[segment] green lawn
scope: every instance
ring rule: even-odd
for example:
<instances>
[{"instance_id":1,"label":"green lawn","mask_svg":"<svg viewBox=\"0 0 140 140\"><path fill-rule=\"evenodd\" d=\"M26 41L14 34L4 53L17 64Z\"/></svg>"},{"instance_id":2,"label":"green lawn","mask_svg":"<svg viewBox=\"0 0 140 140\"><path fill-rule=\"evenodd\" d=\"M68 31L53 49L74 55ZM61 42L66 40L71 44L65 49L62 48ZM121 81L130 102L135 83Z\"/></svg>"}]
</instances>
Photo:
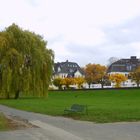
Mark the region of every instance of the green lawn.
<instances>
[{"instance_id":1,"label":"green lawn","mask_svg":"<svg viewBox=\"0 0 140 140\"><path fill-rule=\"evenodd\" d=\"M89 91L58 91L52 91L49 93L49 97L47 99L39 98L21 98L17 100L0 100L0 104L4 104L13 107L24 110L42 113L51 115L55 116L59 116L72 117L76 119L85 120L96 122L109 122L130 121L140 121L140 89L133 89L129 90L101 90L97 91L93 90ZM69 107L75 103L88 105L88 115L86 114L79 114L81 113L74 114L64 115L64 109Z\"/></svg>"},{"instance_id":2,"label":"green lawn","mask_svg":"<svg viewBox=\"0 0 140 140\"><path fill-rule=\"evenodd\" d=\"M4 131L9 129L8 122L4 115L1 113L0 114L0 131Z\"/></svg>"}]
</instances>

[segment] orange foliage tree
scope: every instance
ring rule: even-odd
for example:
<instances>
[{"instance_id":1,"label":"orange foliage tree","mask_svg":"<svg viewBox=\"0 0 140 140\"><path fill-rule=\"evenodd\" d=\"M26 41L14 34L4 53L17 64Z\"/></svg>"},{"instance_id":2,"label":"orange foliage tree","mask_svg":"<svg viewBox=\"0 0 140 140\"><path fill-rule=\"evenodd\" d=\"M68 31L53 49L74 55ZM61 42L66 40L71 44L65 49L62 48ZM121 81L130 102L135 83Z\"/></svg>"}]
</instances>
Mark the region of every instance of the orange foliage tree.
<instances>
[{"instance_id":1,"label":"orange foliage tree","mask_svg":"<svg viewBox=\"0 0 140 140\"><path fill-rule=\"evenodd\" d=\"M106 69L106 67L99 64L90 64L86 65L86 66L84 70L85 72L85 78L87 83L88 83L90 89L90 85L93 83L101 83L101 84L103 88L104 82L105 81L103 81L106 74L107 67Z\"/></svg>"},{"instance_id":2,"label":"orange foliage tree","mask_svg":"<svg viewBox=\"0 0 140 140\"><path fill-rule=\"evenodd\" d=\"M74 78L74 83L77 84L79 89L81 89L83 84L85 81L86 80L82 77L78 77Z\"/></svg>"},{"instance_id":3,"label":"orange foliage tree","mask_svg":"<svg viewBox=\"0 0 140 140\"><path fill-rule=\"evenodd\" d=\"M61 84L66 86L67 89L69 89L69 86L74 84L74 79L72 78L65 77L67 78L62 79Z\"/></svg>"},{"instance_id":4,"label":"orange foliage tree","mask_svg":"<svg viewBox=\"0 0 140 140\"><path fill-rule=\"evenodd\" d=\"M116 88L121 87L121 83L127 80L127 77L123 74L115 73L117 74L111 74L109 77L110 81L111 81L115 83L115 87L118 87Z\"/></svg>"}]
</instances>

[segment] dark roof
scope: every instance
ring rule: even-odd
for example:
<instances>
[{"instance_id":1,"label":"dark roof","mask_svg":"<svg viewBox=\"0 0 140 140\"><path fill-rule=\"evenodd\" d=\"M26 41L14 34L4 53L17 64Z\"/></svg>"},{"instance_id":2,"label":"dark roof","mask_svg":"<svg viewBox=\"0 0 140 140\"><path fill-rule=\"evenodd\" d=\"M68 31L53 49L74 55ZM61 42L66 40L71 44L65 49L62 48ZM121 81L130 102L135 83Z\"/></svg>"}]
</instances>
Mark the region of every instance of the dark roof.
<instances>
[{"instance_id":1,"label":"dark roof","mask_svg":"<svg viewBox=\"0 0 140 140\"><path fill-rule=\"evenodd\" d=\"M137 59L136 56L131 56L130 59L121 59L111 64L108 68L108 72L131 72L135 70L136 68L140 66L140 59Z\"/></svg>"},{"instance_id":2,"label":"dark roof","mask_svg":"<svg viewBox=\"0 0 140 140\"><path fill-rule=\"evenodd\" d=\"M78 64L74 62L70 62L68 60L65 62L58 63L60 62L54 64L54 74L63 73L67 73L68 75L68 77L73 77L75 72L77 71L81 71L79 72L84 75L84 73L82 69L80 68Z\"/></svg>"}]
</instances>

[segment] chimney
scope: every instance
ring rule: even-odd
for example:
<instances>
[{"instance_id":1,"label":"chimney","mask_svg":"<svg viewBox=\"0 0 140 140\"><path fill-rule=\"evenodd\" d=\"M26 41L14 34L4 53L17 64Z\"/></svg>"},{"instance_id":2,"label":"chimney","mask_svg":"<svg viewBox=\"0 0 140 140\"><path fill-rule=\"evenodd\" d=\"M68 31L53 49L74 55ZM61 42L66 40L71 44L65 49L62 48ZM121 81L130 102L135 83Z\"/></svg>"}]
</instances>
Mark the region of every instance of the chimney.
<instances>
[{"instance_id":1,"label":"chimney","mask_svg":"<svg viewBox=\"0 0 140 140\"><path fill-rule=\"evenodd\" d=\"M131 56L131 58L130 56L131 60L136 60L138 58L135 56Z\"/></svg>"},{"instance_id":2,"label":"chimney","mask_svg":"<svg viewBox=\"0 0 140 140\"><path fill-rule=\"evenodd\" d=\"M136 56L131 56L130 62L131 61L133 63L137 63L138 60Z\"/></svg>"}]
</instances>

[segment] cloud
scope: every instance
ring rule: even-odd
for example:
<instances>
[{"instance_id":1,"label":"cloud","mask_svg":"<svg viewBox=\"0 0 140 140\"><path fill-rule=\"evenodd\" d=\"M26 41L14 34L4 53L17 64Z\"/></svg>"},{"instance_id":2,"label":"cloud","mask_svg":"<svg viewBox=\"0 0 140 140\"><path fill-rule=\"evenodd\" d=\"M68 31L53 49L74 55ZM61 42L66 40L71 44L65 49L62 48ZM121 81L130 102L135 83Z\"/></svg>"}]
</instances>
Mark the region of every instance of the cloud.
<instances>
[{"instance_id":1,"label":"cloud","mask_svg":"<svg viewBox=\"0 0 140 140\"><path fill-rule=\"evenodd\" d=\"M37 1L29 0L14 0L10 1L8 0L4 0L6 1L1 1L0 10L1 13L0 16L1 25L0 23L1 28L7 27L13 23L15 23L22 27L22 28L31 30L41 34L42 34L43 32L44 36L46 36L43 31L44 31L45 25L47 23L43 22L42 23L42 19L46 19L47 16L45 12L46 10L46 5L47 5L45 1L44 0L40 0L41 3L39 5L38 2L40 1L36 0ZM35 5L36 3L36 7Z\"/></svg>"},{"instance_id":2,"label":"cloud","mask_svg":"<svg viewBox=\"0 0 140 140\"><path fill-rule=\"evenodd\" d=\"M115 44L129 44L131 43L140 41L140 27L139 29L140 21L140 16L136 17L130 20L125 21L123 24L112 27L109 27L105 29L106 35L107 35L107 39L111 42Z\"/></svg>"},{"instance_id":3,"label":"cloud","mask_svg":"<svg viewBox=\"0 0 140 140\"><path fill-rule=\"evenodd\" d=\"M130 44L131 48L133 48L135 52L136 56L140 56L140 41L138 42L134 42Z\"/></svg>"},{"instance_id":4,"label":"cloud","mask_svg":"<svg viewBox=\"0 0 140 140\"><path fill-rule=\"evenodd\" d=\"M74 61L82 65L89 63L98 63L105 64L110 57L128 57L131 55L139 55L138 50L139 43L140 29L139 27L140 23L140 7L139 9L140 1L138 0L58 0L11 0L13 1L5 0L0 0L1 3L0 8L0 12L4 14L0 14L0 30L8 26L14 22L23 28L30 30L42 35L48 42L48 47L55 51L55 61L64 61L67 59Z\"/></svg>"},{"instance_id":5,"label":"cloud","mask_svg":"<svg viewBox=\"0 0 140 140\"><path fill-rule=\"evenodd\" d=\"M39 0L25 0L26 2L27 3L28 3L32 6L34 7L39 6Z\"/></svg>"},{"instance_id":6,"label":"cloud","mask_svg":"<svg viewBox=\"0 0 140 140\"><path fill-rule=\"evenodd\" d=\"M59 39L54 41L58 42L61 40L62 43L65 39L65 44L61 44L65 49L64 53L69 52L69 54L67 55L62 55L60 60L62 61L66 59L65 58L70 59L74 61L75 60L81 65L83 65L89 63L96 63L107 64L110 57L124 58L128 58L133 55L140 56L140 46L140 37L139 39L140 34L140 30L139 26L140 20L140 16L133 18L126 21L121 24L115 25L111 27L101 27L100 29L102 37L101 38L99 37L99 43L98 41L94 41L94 36L91 42L86 41L84 42L80 37L78 41L74 34L75 39L75 40L69 37L67 40L65 36L64 36ZM59 53L59 50L54 51ZM55 47L52 48L55 50ZM72 35L74 35L73 34L69 34ZM88 34L87 37L89 37ZM96 37L96 32L95 35ZM57 42L56 45L57 47Z\"/></svg>"},{"instance_id":7,"label":"cloud","mask_svg":"<svg viewBox=\"0 0 140 140\"><path fill-rule=\"evenodd\" d=\"M49 28L49 32L50 38L61 36L61 42L66 42L65 47L65 51L69 52L68 58L76 61L82 65L89 63L89 61L92 63L99 63L103 64L107 63L107 58L108 60L111 56L120 57L128 57L132 54L136 54L135 49L128 43L132 43L134 40L137 41L136 36L136 30L132 27L133 25L126 25L127 22L131 22L132 19L140 14L139 6L140 2L137 0L122 0L124 1L118 0L119 1L113 0L109 0L105 1L101 0L87 0L86 2L82 0L70 1L65 1L61 0L57 2L53 0L49 2L50 7L54 7L50 9L51 13L48 18L50 22ZM65 56L61 56L61 61L65 60ZM55 47L49 46L55 50L57 43ZM57 55L60 51L55 51ZM134 37L130 36L133 32ZM135 24L136 21L134 21L134 25ZM130 31L130 26L132 29ZM59 40L55 41L59 42ZM63 7L62 5L63 2Z\"/></svg>"}]
</instances>

